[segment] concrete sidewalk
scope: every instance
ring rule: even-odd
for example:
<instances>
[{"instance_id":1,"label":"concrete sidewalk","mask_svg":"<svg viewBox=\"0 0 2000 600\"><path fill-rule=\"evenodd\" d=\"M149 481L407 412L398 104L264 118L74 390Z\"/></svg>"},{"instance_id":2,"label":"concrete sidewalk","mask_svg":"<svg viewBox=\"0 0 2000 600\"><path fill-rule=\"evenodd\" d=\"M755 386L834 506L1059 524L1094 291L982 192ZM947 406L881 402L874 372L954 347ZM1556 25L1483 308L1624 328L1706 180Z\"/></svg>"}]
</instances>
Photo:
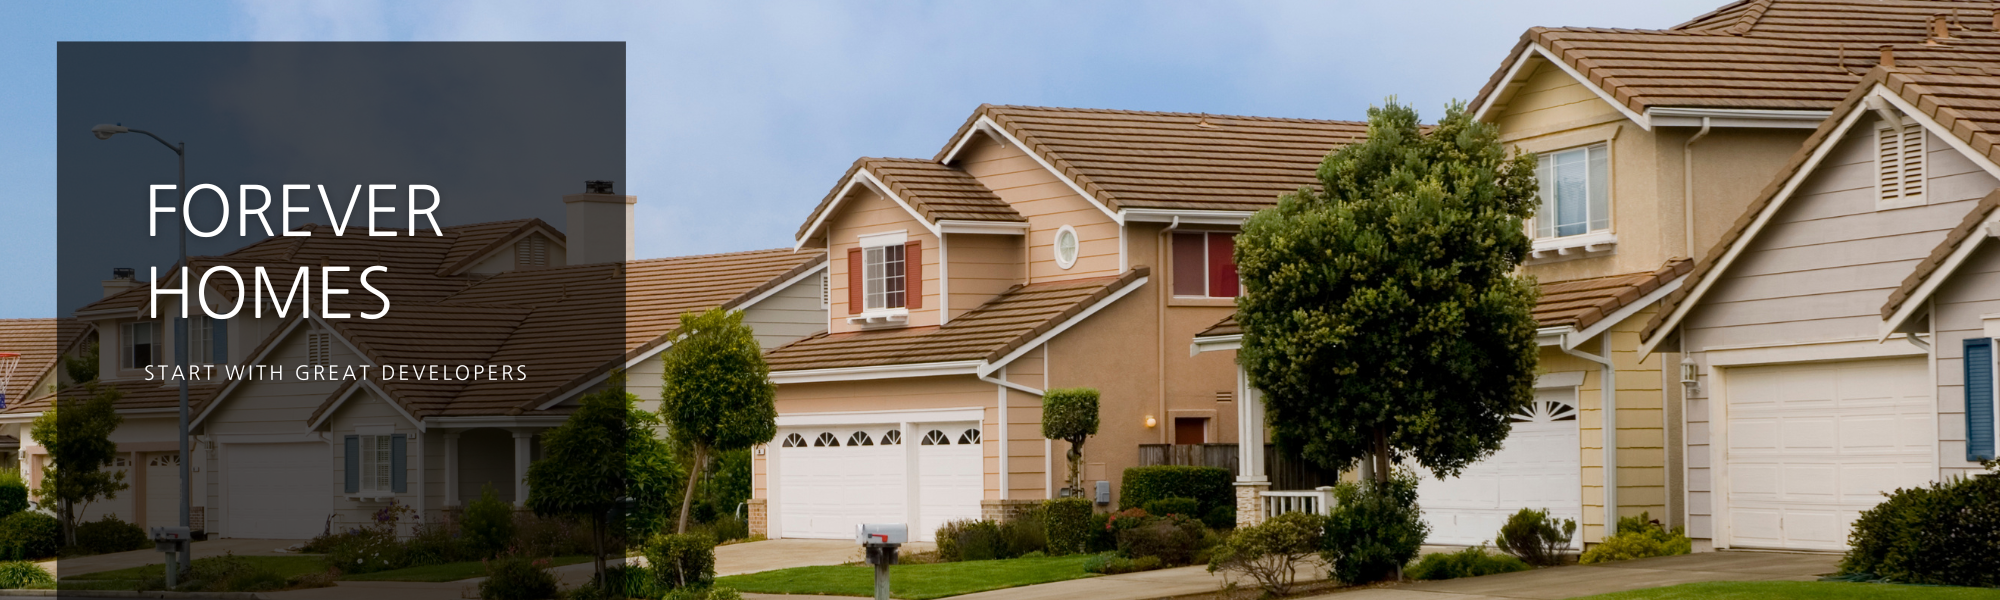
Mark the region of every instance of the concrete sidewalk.
<instances>
[{"instance_id":1,"label":"concrete sidewalk","mask_svg":"<svg viewBox=\"0 0 2000 600\"><path fill-rule=\"evenodd\" d=\"M56 576L61 577L116 570L151 564L162 564L165 554L149 549L133 551L45 561L39 564ZM192 554L197 559L233 553L239 556L277 556L294 554L281 551L304 540L245 539L212 539L192 543Z\"/></svg>"},{"instance_id":2,"label":"concrete sidewalk","mask_svg":"<svg viewBox=\"0 0 2000 600\"><path fill-rule=\"evenodd\" d=\"M1699 582L1720 581L1812 581L1837 570L1838 554L1819 554L1723 551L1635 560L1599 565L1558 567L1521 572L1442 581L1412 583L1393 587L1341 592L1318 597L1333 600L1551 600Z\"/></svg>"}]
</instances>

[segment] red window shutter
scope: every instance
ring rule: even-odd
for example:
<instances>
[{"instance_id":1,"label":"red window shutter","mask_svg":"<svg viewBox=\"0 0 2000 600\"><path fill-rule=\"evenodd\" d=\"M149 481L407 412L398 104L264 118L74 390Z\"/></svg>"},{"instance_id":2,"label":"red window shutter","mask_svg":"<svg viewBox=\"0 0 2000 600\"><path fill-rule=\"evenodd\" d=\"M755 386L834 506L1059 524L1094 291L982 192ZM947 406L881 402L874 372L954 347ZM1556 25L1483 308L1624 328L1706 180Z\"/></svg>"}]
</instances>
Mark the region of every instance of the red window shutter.
<instances>
[{"instance_id":1,"label":"red window shutter","mask_svg":"<svg viewBox=\"0 0 2000 600\"><path fill-rule=\"evenodd\" d=\"M1202 296L1206 294L1206 267L1204 243L1204 235L1200 233L1174 233L1172 239L1173 280L1172 284L1173 294L1177 296Z\"/></svg>"},{"instance_id":2,"label":"red window shutter","mask_svg":"<svg viewBox=\"0 0 2000 600\"><path fill-rule=\"evenodd\" d=\"M857 314L863 311L864 296L864 273L865 269L862 248L849 248L847 255L847 304L848 314Z\"/></svg>"},{"instance_id":3,"label":"red window shutter","mask_svg":"<svg viewBox=\"0 0 2000 600\"><path fill-rule=\"evenodd\" d=\"M1233 234L1219 233L1211 233L1207 236L1208 242L1208 296L1219 298L1232 298L1239 295L1239 279L1233 260Z\"/></svg>"},{"instance_id":4,"label":"red window shutter","mask_svg":"<svg viewBox=\"0 0 2000 600\"><path fill-rule=\"evenodd\" d=\"M906 307L910 309L918 309L923 307L923 289L922 278L923 274L921 242L917 239L906 242L904 275Z\"/></svg>"}]
</instances>

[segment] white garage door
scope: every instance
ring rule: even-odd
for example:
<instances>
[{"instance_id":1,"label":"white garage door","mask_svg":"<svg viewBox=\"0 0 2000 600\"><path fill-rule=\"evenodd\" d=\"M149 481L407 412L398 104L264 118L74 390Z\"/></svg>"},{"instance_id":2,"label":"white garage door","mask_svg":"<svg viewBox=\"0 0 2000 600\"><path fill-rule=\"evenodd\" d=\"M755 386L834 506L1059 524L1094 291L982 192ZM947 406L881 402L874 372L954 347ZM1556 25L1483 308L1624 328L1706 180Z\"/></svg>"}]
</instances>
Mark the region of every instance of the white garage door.
<instances>
[{"instance_id":1,"label":"white garage door","mask_svg":"<svg viewBox=\"0 0 2000 600\"><path fill-rule=\"evenodd\" d=\"M949 521L981 518L980 503L984 496L984 471L980 429L977 423L923 425L918 429L925 432L918 450L919 463L920 531L924 540L932 540L937 529Z\"/></svg>"},{"instance_id":2,"label":"white garage door","mask_svg":"<svg viewBox=\"0 0 2000 600\"><path fill-rule=\"evenodd\" d=\"M1427 541L1437 544L1474 545L1491 541L1509 516L1523 508L1547 509L1554 518L1581 521L1580 445L1574 388L1537 390L1536 399L1528 411L1513 417L1513 427L1502 449L1487 459L1464 470L1458 478L1440 480L1427 475L1420 480L1419 502L1432 531Z\"/></svg>"},{"instance_id":3,"label":"white garage door","mask_svg":"<svg viewBox=\"0 0 2000 600\"><path fill-rule=\"evenodd\" d=\"M226 514L222 516L222 532L226 537L264 539L308 539L323 533L335 489L328 444L315 442L287 444L233 444L225 446L227 498Z\"/></svg>"},{"instance_id":4,"label":"white garage door","mask_svg":"<svg viewBox=\"0 0 2000 600\"><path fill-rule=\"evenodd\" d=\"M180 478L178 453L153 453L147 455L146 474L147 478L145 527L177 525L179 520L179 484Z\"/></svg>"},{"instance_id":5,"label":"white garage door","mask_svg":"<svg viewBox=\"0 0 2000 600\"><path fill-rule=\"evenodd\" d=\"M1731 368L1724 372L1727 389L1727 509L1731 546L1807 550L1844 550L1850 526L1859 513L1882 501L1882 492L1923 484L1933 479L1932 454L1936 439L1930 403L1931 388L1925 359L1911 358L1797 365Z\"/></svg>"},{"instance_id":6,"label":"white garage door","mask_svg":"<svg viewBox=\"0 0 2000 600\"><path fill-rule=\"evenodd\" d=\"M911 487L916 488L917 515L910 536L921 541L932 541L936 528L949 520L978 519L983 491L983 464L978 423L930 423L914 425L915 444L905 442L900 424L804 427L781 430L777 452L778 505L776 513L781 537L795 538L852 539L858 523L910 523ZM914 478L909 466L915 460Z\"/></svg>"},{"instance_id":7,"label":"white garage door","mask_svg":"<svg viewBox=\"0 0 2000 600\"><path fill-rule=\"evenodd\" d=\"M799 429L781 432L778 453L780 534L787 538L853 539L856 523L904 523L907 493L904 484L906 450L896 425L852 427Z\"/></svg>"},{"instance_id":8,"label":"white garage door","mask_svg":"<svg viewBox=\"0 0 2000 600\"><path fill-rule=\"evenodd\" d=\"M118 494L116 498L100 498L88 504L82 512L80 522L92 522L100 520L107 516L114 516L126 522L136 522L140 519L134 514L132 496L129 490ZM133 472L128 454L119 454L114 458L112 463L101 468L104 471L121 472L125 474L123 481L129 484L133 481Z\"/></svg>"}]
</instances>

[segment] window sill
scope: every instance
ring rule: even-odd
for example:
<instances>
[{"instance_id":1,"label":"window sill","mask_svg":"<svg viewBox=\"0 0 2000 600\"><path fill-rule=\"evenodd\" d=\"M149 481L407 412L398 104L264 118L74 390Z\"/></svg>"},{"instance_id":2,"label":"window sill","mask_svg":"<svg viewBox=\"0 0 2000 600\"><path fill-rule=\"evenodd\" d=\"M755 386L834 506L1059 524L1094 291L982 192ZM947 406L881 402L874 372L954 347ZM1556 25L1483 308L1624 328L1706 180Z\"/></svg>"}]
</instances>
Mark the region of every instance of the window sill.
<instances>
[{"instance_id":1,"label":"window sill","mask_svg":"<svg viewBox=\"0 0 2000 600\"><path fill-rule=\"evenodd\" d=\"M362 502L377 501L386 501L395 499L397 494L393 492L365 492L357 494L344 494L344 497L349 500Z\"/></svg>"},{"instance_id":2,"label":"window sill","mask_svg":"<svg viewBox=\"0 0 2000 600\"><path fill-rule=\"evenodd\" d=\"M1230 297L1180 296L1172 296L1168 302L1168 306L1213 307L1236 307L1236 298Z\"/></svg>"},{"instance_id":3,"label":"window sill","mask_svg":"<svg viewBox=\"0 0 2000 600\"><path fill-rule=\"evenodd\" d=\"M1572 258L1607 255L1615 249L1617 242L1616 236L1608 232L1599 232L1555 238L1536 240L1529 258L1531 261L1542 262Z\"/></svg>"},{"instance_id":4,"label":"window sill","mask_svg":"<svg viewBox=\"0 0 2000 600\"><path fill-rule=\"evenodd\" d=\"M847 323L861 325L865 327L871 326L882 327L906 325L908 321L909 311L906 307L905 308L888 309L867 311L860 314L847 317Z\"/></svg>"}]
</instances>

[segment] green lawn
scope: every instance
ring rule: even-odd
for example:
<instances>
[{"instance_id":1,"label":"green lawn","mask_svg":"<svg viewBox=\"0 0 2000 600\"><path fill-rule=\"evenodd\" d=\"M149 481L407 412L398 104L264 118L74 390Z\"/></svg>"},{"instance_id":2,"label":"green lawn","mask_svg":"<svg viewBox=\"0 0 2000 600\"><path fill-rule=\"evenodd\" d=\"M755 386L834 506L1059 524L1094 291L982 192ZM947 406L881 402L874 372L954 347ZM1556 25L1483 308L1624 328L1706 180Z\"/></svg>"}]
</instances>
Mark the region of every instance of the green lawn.
<instances>
[{"instance_id":1,"label":"green lawn","mask_svg":"<svg viewBox=\"0 0 2000 600\"><path fill-rule=\"evenodd\" d=\"M989 590L1075 579L1090 576L1082 568L1089 555L946 563L901 565L891 567L891 590L894 597L909 600L925 600ZM871 565L853 566L818 566L787 569L718 578L717 585L754 593L872 596L873 590L873 571Z\"/></svg>"},{"instance_id":2,"label":"green lawn","mask_svg":"<svg viewBox=\"0 0 2000 600\"><path fill-rule=\"evenodd\" d=\"M238 556L244 561L271 568L287 579L299 575L324 571L325 561L319 556ZM135 582L146 579L162 577L164 572L161 564L156 563L137 567L63 577L61 581L124 581Z\"/></svg>"},{"instance_id":3,"label":"green lawn","mask_svg":"<svg viewBox=\"0 0 2000 600\"><path fill-rule=\"evenodd\" d=\"M1576 600L1877 600L1923 599L1928 600L2000 600L2000 589L1916 586L1866 583L1811 582L1709 582L1679 585L1584 597Z\"/></svg>"},{"instance_id":4,"label":"green lawn","mask_svg":"<svg viewBox=\"0 0 2000 600\"><path fill-rule=\"evenodd\" d=\"M373 573L343 576L340 580L353 581L449 582L485 576L484 562L476 561L469 561L414 567ZM551 559L550 567L555 567L589 562L592 558L587 555L576 555Z\"/></svg>"}]
</instances>

